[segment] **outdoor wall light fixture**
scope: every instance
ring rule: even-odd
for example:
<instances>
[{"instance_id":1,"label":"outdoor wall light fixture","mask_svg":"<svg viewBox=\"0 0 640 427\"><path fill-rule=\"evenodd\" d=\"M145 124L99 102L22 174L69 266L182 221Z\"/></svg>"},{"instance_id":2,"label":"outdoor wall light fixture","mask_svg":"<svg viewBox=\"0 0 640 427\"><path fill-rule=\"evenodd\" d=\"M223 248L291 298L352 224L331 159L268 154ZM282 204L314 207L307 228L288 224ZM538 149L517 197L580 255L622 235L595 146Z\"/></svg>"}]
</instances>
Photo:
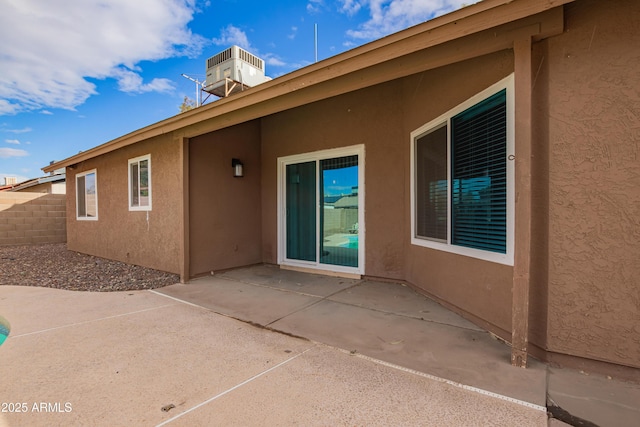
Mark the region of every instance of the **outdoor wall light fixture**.
<instances>
[{"instance_id":1,"label":"outdoor wall light fixture","mask_svg":"<svg viewBox=\"0 0 640 427\"><path fill-rule=\"evenodd\" d=\"M243 163L238 159L234 158L232 159L233 175L235 177L243 177Z\"/></svg>"}]
</instances>

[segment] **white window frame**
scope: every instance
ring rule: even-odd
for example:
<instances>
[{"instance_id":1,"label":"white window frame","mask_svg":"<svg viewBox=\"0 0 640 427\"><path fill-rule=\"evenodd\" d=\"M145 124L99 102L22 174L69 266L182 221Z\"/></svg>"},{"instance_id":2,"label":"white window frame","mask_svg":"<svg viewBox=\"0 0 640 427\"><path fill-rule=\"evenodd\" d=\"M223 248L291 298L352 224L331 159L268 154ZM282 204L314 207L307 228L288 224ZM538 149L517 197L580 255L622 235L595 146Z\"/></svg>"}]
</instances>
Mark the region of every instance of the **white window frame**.
<instances>
[{"instance_id":1,"label":"white window frame","mask_svg":"<svg viewBox=\"0 0 640 427\"><path fill-rule=\"evenodd\" d=\"M129 211L152 211L152 176L151 157L150 153L145 155L134 158L128 160L128 203ZM139 168L140 161L148 160L148 206L133 206L132 180L135 179L132 175L132 165L138 164L138 176L134 177L138 181L138 189L140 192L140 166ZM139 193L138 197L142 197Z\"/></svg>"},{"instance_id":2,"label":"white window frame","mask_svg":"<svg viewBox=\"0 0 640 427\"><path fill-rule=\"evenodd\" d=\"M472 97L435 119L415 130L410 134L411 214L411 244L502 264L513 266L514 262L515 200L515 162L510 160L514 154L515 146L515 102L514 73ZM506 89L507 151L505 161L507 165L507 237L505 254L479 249L458 246L451 243L451 221L447 221L447 242L441 242L417 236L416 223L416 174L415 155L417 139L446 122L447 126L447 180L451 183L451 158L450 119L456 115L479 103L503 89ZM451 218L451 197L449 193L449 200L447 208L447 215Z\"/></svg>"},{"instance_id":3,"label":"white window frame","mask_svg":"<svg viewBox=\"0 0 640 427\"><path fill-rule=\"evenodd\" d=\"M75 182L76 186L75 190L76 204L76 219L82 221L98 221L98 190L97 169L92 169L75 175ZM84 177L91 174L95 174L95 196L96 194L95 205L96 214L94 217L88 216L79 216L79 206L78 189L79 191L78 180L79 178ZM85 194L85 214L87 210L86 199L86 177L85 180L85 186L84 190Z\"/></svg>"},{"instance_id":4,"label":"white window frame","mask_svg":"<svg viewBox=\"0 0 640 427\"><path fill-rule=\"evenodd\" d=\"M278 265L306 268L340 273L357 274L361 275L365 274L365 250L366 246L365 205L365 148L363 143L359 145L330 149L278 158L277 163L278 185L277 189L278 216L277 220L278 226L277 232L278 236ZM351 267L320 263L319 261L313 262L286 258L286 184L285 173L287 165L299 163L347 156L358 155L358 201L359 205L358 220L358 236L359 240L358 261L358 267ZM316 215L316 241L320 242L320 215ZM316 192L316 207L320 206L320 202L318 192ZM319 174L320 170L316 167L316 183L320 180Z\"/></svg>"}]
</instances>

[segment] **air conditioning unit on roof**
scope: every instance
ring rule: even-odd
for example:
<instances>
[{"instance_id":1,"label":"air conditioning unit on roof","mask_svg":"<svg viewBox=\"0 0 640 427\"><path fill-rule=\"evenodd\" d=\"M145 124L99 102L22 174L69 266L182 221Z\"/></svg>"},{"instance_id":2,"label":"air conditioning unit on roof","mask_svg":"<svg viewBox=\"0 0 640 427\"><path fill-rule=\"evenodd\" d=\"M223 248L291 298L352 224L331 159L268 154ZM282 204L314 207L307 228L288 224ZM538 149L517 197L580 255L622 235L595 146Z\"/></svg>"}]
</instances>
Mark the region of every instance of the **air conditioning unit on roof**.
<instances>
[{"instance_id":1,"label":"air conditioning unit on roof","mask_svg":"<svg viewBox=\"0 0 640 427\"><path fill-rule=\"evenodd\" d=\"M206 64L206 77L204 91L208 92L220 97L225 97L231 94L260 84L271 79L265 76L265 64L263 60L241 48L235 45L207 59Z\"/></svg>"}]
</instances>

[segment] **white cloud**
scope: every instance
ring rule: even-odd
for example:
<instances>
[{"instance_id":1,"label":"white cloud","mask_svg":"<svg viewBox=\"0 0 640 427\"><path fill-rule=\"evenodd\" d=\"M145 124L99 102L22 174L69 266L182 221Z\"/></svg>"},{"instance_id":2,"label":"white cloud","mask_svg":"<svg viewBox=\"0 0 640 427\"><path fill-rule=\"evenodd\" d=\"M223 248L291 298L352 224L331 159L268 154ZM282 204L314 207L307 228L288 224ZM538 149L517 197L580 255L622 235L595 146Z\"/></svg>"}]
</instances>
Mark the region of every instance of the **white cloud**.
<instances>
[{"instance_id":1,"label":"white cloud","mask_svg":"<svg viewBox=\"0 0 640 427\"><path fill-rule=\"evenodd\" d=\"M471 2L468 0L342 0L341 12L352 15L364 8L369 9L370 19L361 25L355 30L348 30L347 35L355 39L364 40L373 40L404 29L460 8Z\"/></svg>"},{"instance_id":2,"label":"white cloud","mask_svg":"<svg viewBox=\"0 0 640 427\"><path fill-rule=\"evenodd\" d=\"M0 115L11 114L13 114L17 112L19 108L19 106L4 99L0 99Z\"/></svg>"},{"instance_id":3,"label":"white cloud","mask_svg":"<svg viewBox=\"0 0 640 427\"><path fill-rule=\"evenodd\" d=\"M362 7L362 3L367 3L365 2L361 2L357 0L342 0L342 3L341 12L345 13L351 16L359 12L359 11Z\"/></svg>"},{"instance_id":4,"label":"white cloud","mask_svg":"<svg viewBox=\"0 0 640 427\"><path fill-rule=\"evenodd\" d=\"M264 59L266 64L271 66L282 67L288 65L277 56L273 54L267 54L262 58Z\"/></svg>"},{"instance_id":5,"label":"white cloud","mask_svg":"<svg viewBox=\"0 0 640 427\"><path fill-rule=\"evenodd\" d=\"M292 40L295 39L298 31L298 27L292 25L290 34L287 35L287 38Z\"/></svg>"},{"instance_id":6,"label":"white cloud","mask_svg":"<svg viewBox=\"0 0 640 427\"><path fill-rule=\"evenodd\" d=\"M150 83L144 84L143 79L140 75L126 68L120 68L113 72L114 76L118 81L119 90L129 93L160 92L171 92L175 87L172 81L168 79L163 79L155 78Z\"/></svg>"},{"instance_id":7,"label":"white cloud","mask_svg":"<svg viewBox=\"0 0 640 427\"><path fill-rule=\"evenodd\" d=\"M22 157L27 156L28 152L24 150L20 149L8 148L4 147L0 147L0 158Z\"/></svg>"},{"instance_id":8,"label":"white cloud","mask_svg":"<svg viewBox=\"0 0 640 427\"><path fill-rule=\"evenodd\" d=\"M310 0L307 4L306 8L307 12L311 14L315 14L320 12L322 7L323 7L323 0Z\"/></svg>"},{"instance_id":9,"label":"white cloud","mask_svg":"<svg viewBox=\"0 0 640 427\"><path fill-rule=\"evenodd\" d=\"M5 142L9 144L11 144L20 145L20 141L16 139L6 139Z\"/></svg>"},{"instance_id":10,"label":"white cloud","mask_svg":"<svg viewBox=\"0 0 640 427\"><path fill-rule=\"evenodd\" d=\"M0 40L12 40L0 45L0 115L45 108L60 108L72 110L96 92L96 86L85 78L105 79L113 77L118 78L123 66L130 71L142 60L156 60L183 55L194 55L200 52L205 43L204 39L191 33L187 26L195 11L195 0L65 0L62 7L60 1L18 0L0 2ZM146 84L140 83L136 91L167 90L168 85L164 78ZM132 89L125 81L120 87Z\"/></svg>"},{"instance_id":11,"label":"white cloud","mask_svg":"<svg viewBox=\"0 0 640 427\"><path fill-rule=\"evenodd\" d=\"M245 32L239 28L234 26L231 24L221 30L221 34L219 38L214 38L213 43L219 46L223 46L236 45L242 48L255 54L255 52L252 47Z\"/></svg>"},{"instance_id":12,"label":"white cloud","mask_svg":"<svg viewBox=\"0 0 640 427\"><path fill-rule=\"evenodd\" d=\"M32 131L32 129L28 127L27 127L20 129L7 129L6 127L7 125L8 124L4 123L0 125L0 130L4 132L7 132L17 134L27 133Z\"/></svg>"}]
</instances>

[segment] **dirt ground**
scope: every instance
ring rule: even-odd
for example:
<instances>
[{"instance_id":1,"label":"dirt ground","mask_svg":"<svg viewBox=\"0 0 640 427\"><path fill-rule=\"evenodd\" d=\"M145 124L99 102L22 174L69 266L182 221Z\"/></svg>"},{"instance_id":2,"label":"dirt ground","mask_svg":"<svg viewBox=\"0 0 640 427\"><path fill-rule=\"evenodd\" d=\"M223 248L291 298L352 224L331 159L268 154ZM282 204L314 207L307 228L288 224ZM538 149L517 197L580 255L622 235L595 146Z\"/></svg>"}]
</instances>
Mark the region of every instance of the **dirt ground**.
<instances>
[{"instance_id":1,"label":"dirt ground","mask_svg":"<svg viewBox=\"0 0 640 427\"><path fill-rule=\"evenodd\" d=\"M174 274L79 253L67 249L66 244L45 244L39 245L0 246L0 285L36 286L72 290L99 292L150 289L158 288L179 282L179 276Z\"/></svg>"}]
</instances>

